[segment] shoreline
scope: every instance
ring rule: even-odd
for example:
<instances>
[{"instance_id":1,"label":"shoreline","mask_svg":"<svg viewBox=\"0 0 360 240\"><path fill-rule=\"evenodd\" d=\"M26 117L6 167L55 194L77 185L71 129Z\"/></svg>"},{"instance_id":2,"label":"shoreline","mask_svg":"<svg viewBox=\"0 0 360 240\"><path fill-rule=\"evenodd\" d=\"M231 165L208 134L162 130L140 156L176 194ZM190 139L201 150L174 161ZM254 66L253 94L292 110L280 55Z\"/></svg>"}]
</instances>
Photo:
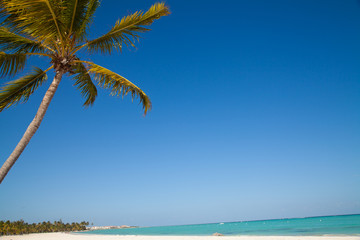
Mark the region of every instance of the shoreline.
<instances>
[{"instance_id":1,"label":"shoreline","mask_svg":"<svg viewBox=\"0 0 360 240\"><path fill-rule=\"evenodd\" d=\"M70 233L58 232L56 233L38 233L22 235L17 235L1 236L0 239L3 240L70 240L304 240L302 239L309 240L360 240L360 235L333 235L311 236L251 236L247 235L235 236L156 236L134 235L116 235L94 234Z\"/></svg>"}]
</instances>

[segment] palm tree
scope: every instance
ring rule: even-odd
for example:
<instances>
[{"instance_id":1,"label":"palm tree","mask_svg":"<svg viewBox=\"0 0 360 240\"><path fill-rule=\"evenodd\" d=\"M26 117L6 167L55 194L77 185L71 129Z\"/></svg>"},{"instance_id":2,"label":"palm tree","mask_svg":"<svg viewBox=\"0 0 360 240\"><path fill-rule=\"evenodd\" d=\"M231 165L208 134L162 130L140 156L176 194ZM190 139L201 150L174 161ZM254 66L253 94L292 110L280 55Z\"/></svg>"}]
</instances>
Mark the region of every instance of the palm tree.
<instances>
[{"instance_id":1,"label":"palm tree","mask_svg":"<svg viewBox=\"0 0 360 240\"><path fill-rule=\"evenodd\" d=\"M81 93L85 100L84 106L89 106L93 104L97 95L96 85L110 90L111 95L126 95L130 92L133 99L137 97L142 105L145 115L151 108L151 102L147 95L138 87L125 78L91 61L83 61L78 57L82 54L92 54L98 52L102 54L110 54L115 50L121 51L125 47L134 47L139 38L139 34L151 30L147 27L155 20L170 13L168 7L163 3L156 3L146 12L138 11L117 21L113 27L105 34L93 40L87 40L88 29L95 11L99 5L99 0L0 0L0 19L4 19L0 26L0 76L13 76L24 69L27 59L32 56L47 57L50 61L50 66L46 71L36 67L28 74L16 80L9 82L0 88L0 111L20 102L26 102L34 91L47 80L47 72L53 69L55 72L55 76L43 99L33 120L28 127L25 133L12 153L0 169L0 184L21 154L39 127L42 120L63 76L67 73L75 81L74 85Z\"/></svg>"}]
</instances>

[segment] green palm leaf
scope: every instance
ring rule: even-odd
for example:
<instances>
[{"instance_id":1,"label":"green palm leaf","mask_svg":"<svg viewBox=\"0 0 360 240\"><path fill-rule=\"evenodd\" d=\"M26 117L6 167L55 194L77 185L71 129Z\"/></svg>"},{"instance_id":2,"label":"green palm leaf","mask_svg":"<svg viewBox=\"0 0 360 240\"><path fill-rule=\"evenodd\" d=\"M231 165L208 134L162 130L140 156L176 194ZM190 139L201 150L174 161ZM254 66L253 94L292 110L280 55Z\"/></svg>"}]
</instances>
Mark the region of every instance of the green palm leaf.
<instances>
[{"instance_id":1,"label":"green palm leaf","mask_svg":"<svg viewBox=\"0 0 360 240\"><path fill-rule=\"evenodd\" d=\"M64 10L61 16L65 25L67 33L70 35L75 31L78 29L81 24L81 21L84 17L85 12L87 4L88 4L88 0L74 0L72 1L65 1L64 4Z\"/></svg>"},{"instance_id":2,"label":"green palm leaf","mask_svg":"<svg viewBox=\"0 0 360 240\"><path fill-rule=\"evenodd\" d=\"M27 56L26 54L7 54L3 52L0 52L0 75L3 77L9 75L9 76L13 75L22 70L23 70L24 67L26 62Z\"/></svg>"},{"instance_id":3,"label":"green palm leaf","mask_svg":"<svg viewBox=\"0 0 360 240\"><path fill-rule=\"evenodd\" d=\"M44 42L56 41L59 39L63 39L64 30L64 26L60 19L60 14L62 7L63 1L53 0L33 0L29 1L19 0L2 0L0 6L5 9L5 13L8 17L5 22L12 26L12 27L20 30L36 38L36 39L46 41Z\"/></svg>"},{"instance_id":4,"label":"green palm leaf","mask_svg":"<svg viewBox=\"0 0 360 240\"><path fill-rule=\"evenodd\" d=\"M121 50L124 44L127 46L134 46L134 42L138 40L139 36L138 34L150 30L150 29L144 27L152 24L154 20L158 19L163 16L170 14L168 7L163 3L156 3L145 13L138 11L131 15L125 17L117 21L115 25L109 32L102 36L85 44L90 52L99 51L103 53L111 53L112 49L116 49Z\"/></svg>"},{"instance_id":5,"label":"green palm leaf","mask_svg":"<svg viewBox=\"0 0 360 240\"><path fill-rule=\"evenodd\" d=\"M36 52L44 53L45 52L49 52L50 48L40 42L32 40L29 38L22 36L10 31L8 28L4 27L0 27L0 47L1 51L7 51L15 53Z\"/></svg>"},{"instance_id":6,"label":"green palm leaf","mask_svg":"<svg viewBox=\"0 0 360 240\"><path fill-rule=\"evenodd\" d=\"M39 68L35 68L31 73L17 80L9 82L4 86L0 90L0 112L6 108L11 106L20 102L26 102L30 96L43 82L47 80L46 72L52 68L46 69L48 70L43 71Z\"/></svg>"},{"instance_id":7,"label":"green palm leaf","mask_svg":"<svg viewBox=\"0 0 360 240\"><path fill-rule=\"evenodd\" d=\"M138 97L141 104L143 105L144 113L145 115L151 108L151 102L148 96L138 87L125 78L105 68L95 64L91 62L83 62L89 64L88 71L89 73L94 75L94 79L98 82L98 85L102 87L111 91L111 95L116 96L122 95L124 96L131 92L132 99Z\"/></svg>"},{"instance_id":8,"label":"green palm leaf","mask_svg":"<svg viewBox=\"0 0 360 240\"><path fill-rule=\"evenodd\" d=\"M97 89L93 82L92 82L91 78L84 65L80 62L79 62L74 66L73 71L73 73L77 75L73 77L76 81L74 85L74 87L75 85L79 91L80 89L82 96L87 99L86 100L84 104L84 106L89 106L93 104L97 96Z\"/></svg>"},{"instance_id":9,"label":"green palm leaf","mask_svg":"<svg viewBox=\"0 0 360 240\"><path fill-rule=\"evenodd\" d=\"M64 10L61 15L62 21L66 27L66 31L69 36L73 36L74 38L78 38L83 41L83 36L89 23L92 19L93 14L99 5L99 0L68 0L64 2Z\"/></svg>"},{"instance_id":10,"label":"green palm leaf","mask_svg":"<svg viewBox=\"0 0 360 240\"><path fill-rule=\"evenodd\" d=\"M88 28L91 22L92 22L93 16L96 10L100 4L99 0L89 0L86 8L86 12L81 22L81 24L79 28L78 27L76 35L81 41L85 40L86 31Z\"/></svg>"}]
</instances>

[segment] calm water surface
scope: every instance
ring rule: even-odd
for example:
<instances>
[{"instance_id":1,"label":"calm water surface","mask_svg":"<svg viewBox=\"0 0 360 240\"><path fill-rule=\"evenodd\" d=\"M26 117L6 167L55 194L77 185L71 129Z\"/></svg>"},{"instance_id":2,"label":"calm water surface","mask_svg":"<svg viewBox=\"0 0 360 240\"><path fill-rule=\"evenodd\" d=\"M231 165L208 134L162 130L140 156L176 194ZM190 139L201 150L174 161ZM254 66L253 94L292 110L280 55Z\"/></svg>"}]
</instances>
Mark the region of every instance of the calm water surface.
<instances>
[{"instance_id":1,"label":"calm water surface","mask_svg":"<svg viewBox=\"0 0 360 240\"><path fill-rule=\"evenodd\" d=\"M262 235L285 236L297 236L320 235L360 235L360 214L358 215L328 216L320 217L299 218L251 221L220 223L188 225L153 227L145 227L129 229L120 229L96 230L87 232L84 234L99 234L122 235L177 235L181 236L192 235L211 235L216 232L226 235Z\"/></svg>"}]
</instances>

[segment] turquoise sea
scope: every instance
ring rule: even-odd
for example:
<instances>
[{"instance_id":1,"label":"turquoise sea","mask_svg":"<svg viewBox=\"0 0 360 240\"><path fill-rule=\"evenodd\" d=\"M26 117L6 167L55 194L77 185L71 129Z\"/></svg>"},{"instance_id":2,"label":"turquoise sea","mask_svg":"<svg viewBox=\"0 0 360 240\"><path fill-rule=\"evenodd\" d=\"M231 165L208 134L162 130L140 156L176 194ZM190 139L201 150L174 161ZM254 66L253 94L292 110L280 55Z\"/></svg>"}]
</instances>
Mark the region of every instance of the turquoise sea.
<instances>
[{"instance_id":1,"label":"turquoise sea","mask_svg":"<svg viewBox=\"0 0 360 240\"><path fill-rule=\"evenodd\" d=\"M221 223L202 224L192 225L167 226L157 227L144 227L128 229L120 229L98 230L84 232L87 234L100 234L123 235L176 235L180 236L193 235L211 235L216 232L225 235L256 235L289 236L327 235L360 235L360 214L355 215L328 216L318 217L297 218L285 219L264 220L252 221L231 222Z\"/></svg>"}]
</instances>

